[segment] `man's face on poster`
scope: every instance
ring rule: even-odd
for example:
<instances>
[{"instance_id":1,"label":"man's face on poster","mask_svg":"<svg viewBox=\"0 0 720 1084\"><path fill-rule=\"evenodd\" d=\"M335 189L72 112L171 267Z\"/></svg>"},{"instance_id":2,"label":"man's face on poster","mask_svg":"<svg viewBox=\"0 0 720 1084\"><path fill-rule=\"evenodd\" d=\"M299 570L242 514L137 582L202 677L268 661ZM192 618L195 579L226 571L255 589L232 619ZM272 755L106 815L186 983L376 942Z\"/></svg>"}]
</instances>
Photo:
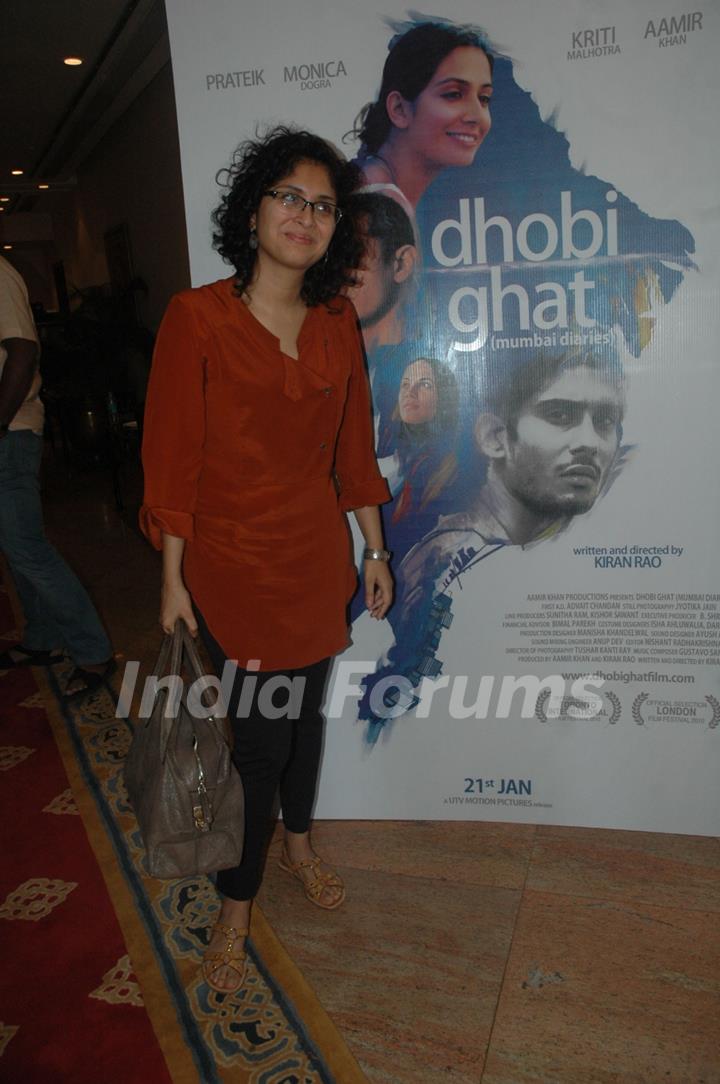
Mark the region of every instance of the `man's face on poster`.
<instances>
[{"instance_id":1,"label":"man's face on poster","mask_svg":"<svg viewBox=\"0 0 720 1084\"><path fill-rule=\"evenodd\" d=\"M602 489L619 448L624 402L621 389L609 381L607 375L586 367L580 367L563 372L537 398L526 404L510 431L504 430L505 455L498 465L505 488L522 503L544 515L576 515L590 510Z\"/></svg>"}]
</instances>

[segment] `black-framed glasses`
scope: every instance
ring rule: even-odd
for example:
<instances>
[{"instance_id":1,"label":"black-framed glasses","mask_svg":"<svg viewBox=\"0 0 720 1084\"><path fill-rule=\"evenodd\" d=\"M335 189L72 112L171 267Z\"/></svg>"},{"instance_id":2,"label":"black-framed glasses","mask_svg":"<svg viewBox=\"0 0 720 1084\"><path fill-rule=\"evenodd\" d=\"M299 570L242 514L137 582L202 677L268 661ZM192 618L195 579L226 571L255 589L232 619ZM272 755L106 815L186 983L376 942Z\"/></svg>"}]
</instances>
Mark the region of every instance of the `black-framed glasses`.
<instances>
[{"instance_id":1,"label":"black-framed glasses","mask_svg":"<svg viewBox=\"0 0 720 1084\"><path fill-rule=\"evenodd\" d=\"M343 213L341 209L331 201L323 200L312 201L304 198L299 193L282 189L267 190L265 194L275 200L279 200L282 206L289 211L296 211L302 213L306 207L310 207L316 219L322 222L339 222Z\"/></svg>"}]
</instances>

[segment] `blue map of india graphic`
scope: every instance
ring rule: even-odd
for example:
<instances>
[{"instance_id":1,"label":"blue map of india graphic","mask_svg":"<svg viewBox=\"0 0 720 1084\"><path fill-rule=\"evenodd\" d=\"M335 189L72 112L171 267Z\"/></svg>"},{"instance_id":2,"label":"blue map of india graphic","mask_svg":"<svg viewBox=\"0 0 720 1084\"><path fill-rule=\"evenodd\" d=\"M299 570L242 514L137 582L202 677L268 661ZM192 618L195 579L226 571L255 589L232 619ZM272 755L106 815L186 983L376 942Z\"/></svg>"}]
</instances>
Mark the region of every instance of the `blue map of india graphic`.
<instances>
[{"instance_id":1,"label":"blue map of india graphic","mask_svg":"<svg viewBox=\"0 0 720 1084\"><path fill-rule=\"evenodd\" d=\"M524 538L510 530L491 491L493 464L478 440L479 419L497 411L498 388L513 386L541 354L547 367L579 355L612 376L616 388L624 387L624 364L640 364L655 336L663 310L696 267L694 237L680 221L651 217L608 178L591 175L571 164L569 143L552 116L543 119L531 93L517 85L510 58L494 53L492 125L471 165L443 170L418 201L415 224L421 255L412 315L403 344L393 357L393 368L374 378L377 411L388 416L400 375L416 358L436 358L450 370L457 390L457 418L451 433L426 433L413 459L401 447L400 464L403 472L394 501L382 511L389 548L394 551L398 599L389 616L395 644L365 679L358 717L366 721L366 740L373 745L395 717L417 705L421 681L447 673L442 637L453 621L457 579L497 567L497 556L505 547L557 538L576 514L592 511L629 461L630 446L623 440L621 391L614 425L615 443L593 501L562 516L540 518L536 535ZM438 477L429 512L403 517L398 514L400 496L421 483L428 492ZM381 427L379 454L398 461L399 428ZM601 472L587 458L571 469ZM380 388L386 403L377 405Z\"/></svg>"}]
</instances>

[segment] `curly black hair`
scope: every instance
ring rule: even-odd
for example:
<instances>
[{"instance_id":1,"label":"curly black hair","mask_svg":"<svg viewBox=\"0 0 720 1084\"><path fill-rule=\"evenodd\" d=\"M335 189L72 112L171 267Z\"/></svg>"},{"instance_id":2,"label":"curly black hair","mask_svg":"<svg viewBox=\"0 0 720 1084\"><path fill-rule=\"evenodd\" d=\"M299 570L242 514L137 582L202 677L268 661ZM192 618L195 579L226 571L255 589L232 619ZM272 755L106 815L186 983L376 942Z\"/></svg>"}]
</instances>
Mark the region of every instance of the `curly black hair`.
<instances>
[{"instance_id":1,"label":"curly black hair","mask_svg":"<svg viewBox=\"0 0 720 1084\"><path fill-rule=\"evenodd\" d=\"M263 133L256 132L256 139L245 141L236 149L230 167L219 171L216 179L226 190L211 218L214 224L213 244L223 259L234 267L236 274L236 292L241 295L251 282L257 253L250 245L250 221L265 193L288 176L300 162L316 163L326 167L335 192L338 206L344 211L350 193L361 184L361 174L355 165L346 161L332 145L312 133L289 126L276 126ZM353 272L360 264L363 253L363 242L358 229L357 215L351 210L342 216L336 227L325 257L305 272L301 293L302 299L310 306L328 302L354 281Z\"/></svg>"}]
</instances>

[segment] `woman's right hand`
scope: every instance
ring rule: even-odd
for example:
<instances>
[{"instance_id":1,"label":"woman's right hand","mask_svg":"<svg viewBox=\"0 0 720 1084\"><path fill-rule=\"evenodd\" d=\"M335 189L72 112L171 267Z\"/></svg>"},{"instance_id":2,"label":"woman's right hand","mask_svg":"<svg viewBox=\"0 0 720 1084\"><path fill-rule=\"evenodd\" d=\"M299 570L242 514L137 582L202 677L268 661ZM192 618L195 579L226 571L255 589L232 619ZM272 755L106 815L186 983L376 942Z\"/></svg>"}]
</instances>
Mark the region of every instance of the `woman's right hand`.
<instances>
[{"instance_id":1,"label":"woman's right hand","mask_svg":"<svg viewBox=\"0 0 720 1084\"><path fill-rule=\"evenodd\" d=\"M185 622L188 630L193 637L197 636L198 628L197 623L193 610L191 598L189 593L182 583L172 584L163 583L161 594L160 623L165 633L172 634L177 620L181 617Z\"/></svg>"}]
</instances>

